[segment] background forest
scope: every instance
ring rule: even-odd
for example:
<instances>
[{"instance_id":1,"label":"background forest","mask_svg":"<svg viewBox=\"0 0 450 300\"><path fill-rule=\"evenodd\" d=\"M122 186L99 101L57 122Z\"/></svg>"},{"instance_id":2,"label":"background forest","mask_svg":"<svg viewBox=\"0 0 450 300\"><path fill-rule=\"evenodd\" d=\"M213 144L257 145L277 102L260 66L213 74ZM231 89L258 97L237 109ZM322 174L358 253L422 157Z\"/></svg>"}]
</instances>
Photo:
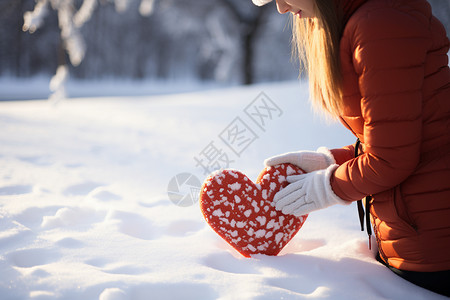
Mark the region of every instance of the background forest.
<instances>
[{"instance_id":1,"label":"background forest","mask_svg":"<svg viewBox=\"0 0 450 300\"><path fill-rule=\"evenodd\" d=\"M86 79L124 78L131 79L154 79L166 81L213 81L228 84L248 84L260 82L291 80L298 76L297 64L290 61L290 18L278 14L274 3L261 7L253 6L250 0L145 0L150 7L145 8L140 0L100 0L93 8L92 14L80 29L85 49L84 57L77 67L70 66L71 78ZM34 9L36 0L0 0L0 76L24 78L39 75L52 76L56 71L58 65L71 64L62 44L57 12L48 3L49 9L42 20L42 25L32 34L22 31L25 13ZM430 0L434 13L450 31L450 0ZM74 0L75 9L79 9L83 1Z\"/></svg>"}]
</instances>

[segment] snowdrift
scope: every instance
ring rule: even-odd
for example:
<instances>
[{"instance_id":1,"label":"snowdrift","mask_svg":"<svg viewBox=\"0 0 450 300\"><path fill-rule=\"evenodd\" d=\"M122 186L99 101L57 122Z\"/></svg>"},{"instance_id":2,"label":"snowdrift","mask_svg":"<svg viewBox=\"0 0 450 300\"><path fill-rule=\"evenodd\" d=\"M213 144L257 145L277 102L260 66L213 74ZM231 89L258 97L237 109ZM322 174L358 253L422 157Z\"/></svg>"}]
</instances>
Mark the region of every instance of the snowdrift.
<instances>
[{"instance_id":1,"label":"snowdrift","mask_svg":"<svg viewBox=\"0 0 450 300\"><path fill-rule=\"evenodd\" d=\"M212 231L203 219L195 198L195 185L186 186L169 184L179 174L189 174L201 182L216 164L241 170L254 180L262 169L264 158L283 152L302 149L316 150L319 146L337 147L353 143L355 139L339 124L327 124L312 113L307 102L307 85L295 83L284 83L171 95L76 98L53 104L45 100L0 102L0 299L222 299L302 299L306 298L349 299L445 299L440 296L404 281L376 262L368 248L366 234L360 231L355 205L331 208L310 214L304 226L277 257L258 255L252 258L244 258ZM260 116L253 110L264 98L268 107L260 106ZM247 130L243 140L238 125ZM177 193L188 198L173 198Z\"/></svg>"}]
</instances>

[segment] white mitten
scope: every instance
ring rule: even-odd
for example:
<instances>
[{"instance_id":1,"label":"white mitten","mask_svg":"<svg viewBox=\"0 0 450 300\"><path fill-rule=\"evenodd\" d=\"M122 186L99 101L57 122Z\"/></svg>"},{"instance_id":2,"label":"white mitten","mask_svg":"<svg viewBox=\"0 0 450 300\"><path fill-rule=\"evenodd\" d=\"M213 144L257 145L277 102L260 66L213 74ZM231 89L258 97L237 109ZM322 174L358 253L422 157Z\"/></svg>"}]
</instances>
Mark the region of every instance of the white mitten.
<instances>
[{"instance_id":1,"label":"white mitten","mask_svg":"<svg viewBox=\"0 0 450 300\"><path fill-rule=\"evenodd\" d=\"M314 151L303 151L291 152L271 157L265 160L264 163L267 166L272 166L284 163L290 163L295 165L299 167L308 173L314 171L318 170L325 169L329 166L336 163L334 158L331 152L325 147L321 147Z\"/></svg>"},{"instance_id":2,"label":"white mitten","mask_svg":"<svg viewBox=\"0 0 450 300\"><path fill-rule=\"evenodd\" d=\"M304 215L314 211L328 207L335 204L342 204L347 205L351 203L351 201L346 201L339 198L332 190L330 180L331 175L338 166L339 165L333 164L326 169L300 175L287 176L287 180L290 184L276 194L273 201L276 209L281 211L285 214L291 214L297 216Z\"/></svg>"}]
</instances>

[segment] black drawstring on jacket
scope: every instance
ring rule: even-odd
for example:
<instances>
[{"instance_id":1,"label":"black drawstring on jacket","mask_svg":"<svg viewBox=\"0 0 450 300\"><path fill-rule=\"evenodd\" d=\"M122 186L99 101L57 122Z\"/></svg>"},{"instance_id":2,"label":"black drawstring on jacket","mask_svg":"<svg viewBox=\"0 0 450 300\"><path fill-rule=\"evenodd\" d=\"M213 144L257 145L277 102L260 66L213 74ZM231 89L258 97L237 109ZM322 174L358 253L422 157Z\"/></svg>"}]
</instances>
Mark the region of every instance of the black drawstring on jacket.
<instances>
[{"instance_id":1,"label":"black drawstring on jacket","mask_svg":"<svg viewBox=\"0 0 450 300\"><path fill-rule=\"evenodd\" d=\"M370 210L372 197L371 196L367 196L362 200L358 200L357 203L358 214L360 222L361 230L362 231L364 231L364 218L366 219L365 220L369 243L369 249L371 249L371 240L372 230L370 220ZM360 142L359 138L358 138L355 144L355 158L359 156L359 152ZM362 202L364 199L364 204L366 209L364 210L363 204Z\"/></svg>"}]
</instances>

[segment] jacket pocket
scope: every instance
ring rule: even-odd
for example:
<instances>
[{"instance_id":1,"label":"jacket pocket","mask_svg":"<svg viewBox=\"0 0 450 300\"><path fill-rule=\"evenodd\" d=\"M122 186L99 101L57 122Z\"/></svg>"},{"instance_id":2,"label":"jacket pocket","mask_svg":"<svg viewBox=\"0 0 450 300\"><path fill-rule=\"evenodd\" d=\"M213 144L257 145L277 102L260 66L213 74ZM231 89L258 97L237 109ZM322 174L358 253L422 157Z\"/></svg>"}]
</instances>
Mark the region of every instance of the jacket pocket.
<instances>
[{"instance_id":1,"label":"jacket pocket","mask_svg":"<svg viewBox=\"0 0 450 300\"><path fill-rule=\"evenodd\" d=\"M381 228L388 228L390 229L385 231L380 228L379 233L383 240L394 240L409 235L415 235L417 232L411 218L410 218L405 204L402 198L399 187L397 187L374 195L373 198L372 208L373 212L380 222L386 224Z\"/></svg>"},{"instance_id":2,"label":"jacket pocket","mask_svg":"<svg viewBox=\"0 0 450 300\"><path fill-rule=\"evenodd\" d=\"M401 192L400 186L398 186L393 189L394 195L394 203L395 209L400 220L402 220L411 229L415 232L417 232L417 228L414 221L411 217L409 211L409 210L405 202Z\"/></svg>"}]
</instances>

